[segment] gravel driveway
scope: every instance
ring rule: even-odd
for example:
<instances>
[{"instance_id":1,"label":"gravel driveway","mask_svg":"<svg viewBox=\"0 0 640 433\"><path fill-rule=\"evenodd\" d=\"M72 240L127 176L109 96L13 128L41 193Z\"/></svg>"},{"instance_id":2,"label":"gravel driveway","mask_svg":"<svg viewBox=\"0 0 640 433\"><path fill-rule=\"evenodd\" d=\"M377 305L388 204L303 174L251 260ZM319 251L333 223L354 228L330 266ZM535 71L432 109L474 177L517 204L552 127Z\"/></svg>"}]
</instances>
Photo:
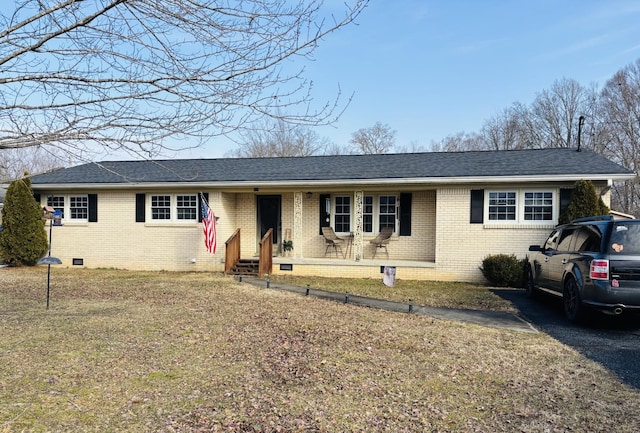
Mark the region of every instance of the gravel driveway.
<instances>
[{"instance_id":1,"label":"gravel driveway","mask_svg":"<svg viewBox=\"0 0 640 433\"><path fill-rule=\"evenodd\" d=\"M601 364L617 376L622 382L640 390L640 317L617 317L598 315L589 324L580 326L568 322L564 316L561 300L541 295L534 299L530 299L526 297L523 290L496 292L501 296L513 302L519 309L521 315L529 321L539 330L548 334L562 343L572 347L585 356Z\"/></svg>"}]
</instances>

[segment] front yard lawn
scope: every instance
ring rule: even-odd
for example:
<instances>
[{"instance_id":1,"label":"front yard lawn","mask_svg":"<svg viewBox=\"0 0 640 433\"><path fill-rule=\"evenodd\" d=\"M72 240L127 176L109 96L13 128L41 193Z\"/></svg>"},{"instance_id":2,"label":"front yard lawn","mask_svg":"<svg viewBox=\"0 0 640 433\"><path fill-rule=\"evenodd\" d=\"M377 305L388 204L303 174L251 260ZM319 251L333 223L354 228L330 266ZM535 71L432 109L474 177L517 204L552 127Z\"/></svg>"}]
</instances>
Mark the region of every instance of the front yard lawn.
<instances>
[{"instance_id":1,"label":"front yard lawn","mask_svg":"<svg viewBox=\"0 0 640 433\"><path fill-rule=\"evenodd\" d=\"M325 301L280 290L261 289L219 274L144 272L52 268L50 310L45 310L46 267L30 268L0 268L0 432L105 431L158 432L495 432L636 431L640 421L640 399L638 391L623 384L606 369L545 334L532 334L476 326Z\"/></svg>"}]
</instances>

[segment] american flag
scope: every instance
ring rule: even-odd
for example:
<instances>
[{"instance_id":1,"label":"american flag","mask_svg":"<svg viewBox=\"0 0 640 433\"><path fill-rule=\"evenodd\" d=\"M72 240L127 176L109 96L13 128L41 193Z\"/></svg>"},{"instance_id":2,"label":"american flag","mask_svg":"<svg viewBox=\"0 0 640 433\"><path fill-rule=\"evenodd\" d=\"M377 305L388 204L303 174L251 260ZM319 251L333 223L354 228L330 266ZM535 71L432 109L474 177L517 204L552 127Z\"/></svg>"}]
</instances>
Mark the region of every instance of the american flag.
<instances>
[{"instance_id":1,"label":"american flag","mask_svg":"<svg viewBox=\"0 0 640 433\"><path fill-rule=\"evenodd\" d=\"M209 207L203 197L201 200L201 210L205 243L206 249L211 253L215 254L217 245L216 242L216 220L215 216L213 212Z\"/></svg>"}]
</instances>

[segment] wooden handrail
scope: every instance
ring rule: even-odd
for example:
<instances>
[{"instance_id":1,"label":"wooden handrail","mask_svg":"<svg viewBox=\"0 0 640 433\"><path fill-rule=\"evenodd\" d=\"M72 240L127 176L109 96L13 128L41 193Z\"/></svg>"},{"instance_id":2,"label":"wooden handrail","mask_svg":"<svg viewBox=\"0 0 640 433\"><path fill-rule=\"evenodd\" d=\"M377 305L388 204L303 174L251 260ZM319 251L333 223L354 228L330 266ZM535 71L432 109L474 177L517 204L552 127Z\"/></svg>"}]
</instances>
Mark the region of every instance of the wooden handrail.
<instances>
[{"instance_id":1,"label":"wooden handrail","mask_svg":"<svg viewBox=\"0 0 640 433\"><path fill-rule=\"evenodd\" d=\"M235 265L240 259L241 254L240 249L240 229L238 228L229 238L225 243L225 274L229 274L232 270Z\"/></svg>"},{"instance_id":2,"label":"wooden handrail","mask_svg":"<svg viewBox=\"0 0 640 433\"><path fill-rule=\"evenodd\" d=\"M273 229L270 228L265 234L262 238L260 242L259 261L259 276L271 275L272 271L273 240Z\"/></svg>"}]
</instances>

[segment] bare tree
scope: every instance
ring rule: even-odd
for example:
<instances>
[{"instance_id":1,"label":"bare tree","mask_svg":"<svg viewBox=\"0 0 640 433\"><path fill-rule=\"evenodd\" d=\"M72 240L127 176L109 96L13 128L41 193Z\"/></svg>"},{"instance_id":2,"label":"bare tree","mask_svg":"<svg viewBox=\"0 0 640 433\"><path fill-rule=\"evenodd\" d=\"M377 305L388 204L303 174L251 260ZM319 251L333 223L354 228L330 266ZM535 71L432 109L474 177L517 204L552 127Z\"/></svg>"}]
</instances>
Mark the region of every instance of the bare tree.
<instances>
[{"instance_id":1,"label":"bare tree","mask_svg":"<svg viewBox=\"0 0 640 433\"><path fill-rule=\"evenodd\" d=\"M471 133L459 132L458 134L452 135L446 137L439 142L432 143L431 147L431 151L436 152L453 152L470 151L485 150L486 147L483 139L478 133Z\"/></svg>"},{"instance_id":2,"label":"bare tree","mask_svg":"<svg viewBox=\"0 0 640 433\"><path fill-rule=\"evenodd\" d=\"M589 87L580 86L575 80L563 79L554 82L551 89L540 92L529 108L518 101L484 123L481 133L489 150L500 150L553 147L573 147L578 145L578 131L582 133L582 147L594 150L602 147L601 135L597 128L599 124L599 100L597 86L593 84ZM580 116L589 121L582 124L582 128L578 128Z\"/></svg>"},{"instance_id":3,"label":"bare tree","mask_svg":"<svg viewBox=\"0 0 640 433\"><path fill-rule=\"evenodd\" d=\"M414 140L407 145L396 145L394 149L395 153L420 153L428 151L427 147Z\"/></svg>"},{"instance_id":4,"label":"bare tree","mask_svg":"<svg viewBox=\"0 0 640 433\"><path fill-rule=\"evenodd\" d=\"M352 153L352 149L347 145L341 145L329 140L326 147L325 151L325 155L347 155Z\"/></svg>"},{"instance_id":5,"label":"bare tree","mask_svg":"<svg viewBox=\"0 0 640 433\"><path fill-rule=\"evenodd\" d=\"M308 127L299 125L292 125L281 119L276 119L271 122L266 122L259 128L252 129L243 134L238 148L230 153L230 156L259 158L264 157L281 157L304 156L323 154L329 144L329 140L321 137L315 131Z\"/></svg>"},{"instance_id":6,"label":"bare tree","mask_svg":"<svg viewBox=\"0 0 640 433\"><path fill-rule=\"evenodd\" d=\"M24 176L25 171L31 174L39 173L66 166L65 155L61 155L62 152L39 146L16 149L6 149L0 151L0 184L9 183Z\"/></svg>"},{"instance_id":7,"label":"bare tree","mask_svg":"<svg viewBox=\"0 0 640 433\"><path fill-rule=\"evenodd\" d=\"M395 142L396 131L391 129L389 125L384 125L380 122L376 122L374 126L366 128L362 128L352 134L350 144L353 145L354 153L363 154L382 154L390 152L394 148Z\"/></svg>"},{"instance_id":8,"label":"bare tree","mask_svg":"<svg viewBox=\"0 0 640 433\"><path fill-rule=\"evenodd\" d=\"M188 137L197 144L204 139L238 130L265 116L278 117L279 112L302 113L281 118L296 124L316 125L333 122L345 106L338 90L336 97L317 104L312 100L310 83L303 78L303 66L293 67L291 60L308 57L325 36L353 22L366 6L368 0L354 0L334 17L321 1L253 0L234 2L215 0L115 0L93 1L68 0L16 0L14 10L3 9L0 15L0 150L46 145L62 148L80 158L94 148L126 150L147 157Z\"/></svg>"},{"instance_id":9,"label":"bare tree","mask_svg":"<svg viewBox=\"0 0 640 433\"><path fill-rule=\"evenodd\" d=\"M576 143L578 120L580 116L593 112L596 101L595 89L586 88L574 80L564 78L554 82L550 90L545 90L540 93L533 102L529 111L531 117L525 120L526 127L530 142L536 147L574 147Z\"/></svg>"},{"instance_id":10,"label":"bare tree","mask_svg":"<svg viewBox=\"0 0 640 433\"><path fill-rule=\"evenodd\" d=\"M640 59L616 73L606 84L602 91L601 98L602 107L601 116L603 133L608 141L604 154L616 162L637 173L640 168ZM616 205L621 211L636 214L640 211L640 181L637 176L634 180L614 185L614 195Z\"/></svg>"},{"instance_id":11,"label":"bare tree","mask_svg":"<svg viewBox=\"0 0 640 433\"><path fill-rule=\"evenodd\" d=\"M526 120L530 115L527 107L520 103L515 103L500 113L486 121L482 127L481 134L488 150L502 150L521 149L530 147L530 138L527 133Z\"/></svg>"}]
</instances>

